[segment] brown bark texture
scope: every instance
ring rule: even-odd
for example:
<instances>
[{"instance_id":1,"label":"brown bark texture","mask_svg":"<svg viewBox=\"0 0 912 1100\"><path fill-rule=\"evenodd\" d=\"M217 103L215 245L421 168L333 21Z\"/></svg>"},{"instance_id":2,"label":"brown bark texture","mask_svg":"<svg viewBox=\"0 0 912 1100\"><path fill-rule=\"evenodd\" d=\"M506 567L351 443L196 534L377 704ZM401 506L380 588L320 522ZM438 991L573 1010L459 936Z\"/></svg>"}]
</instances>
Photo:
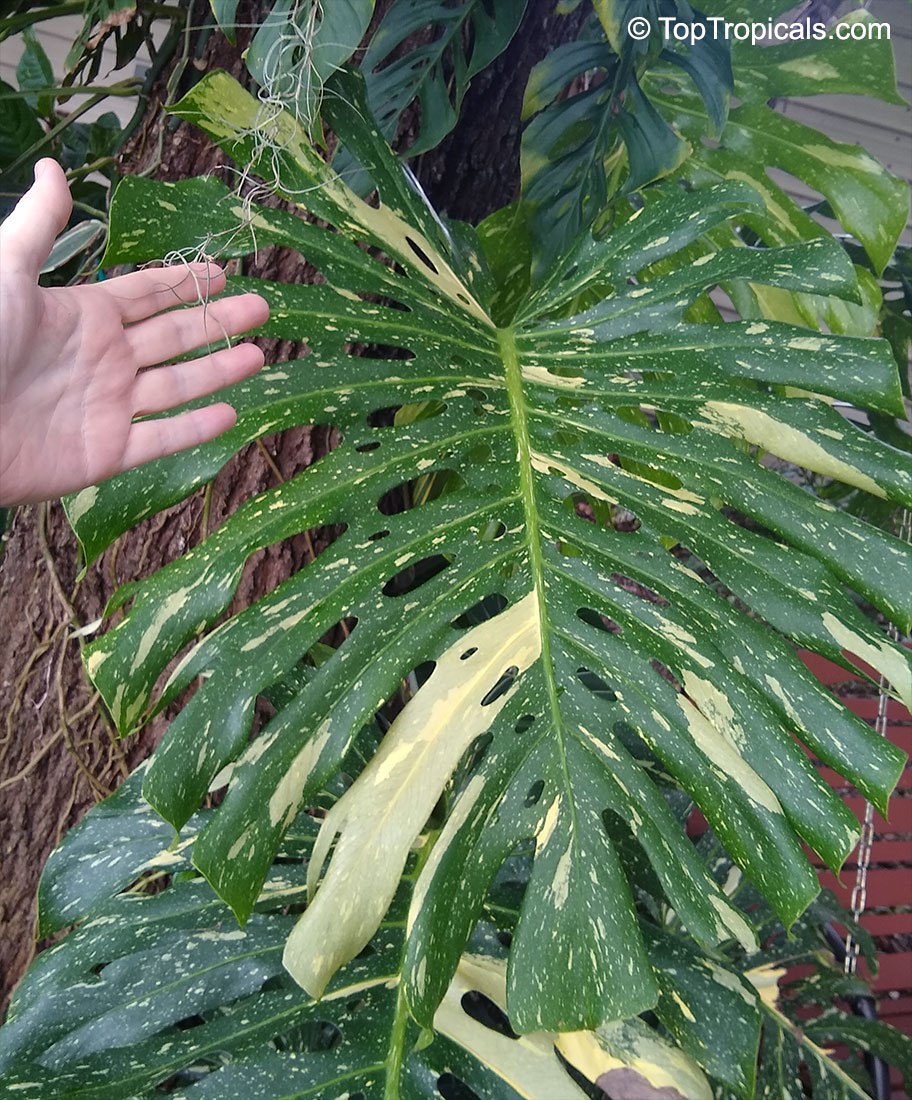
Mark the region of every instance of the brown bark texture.
<instances>
[{"instance_id":1,"label":"brown bark texture","mask_svg":"<svg viewBox=\"0 0 912 1100\"><path fill-rule=\"evenodd\" d=\"M333 444L332 426L293 429L245 448L219 474L211 486L127 533L81 577L75 540L59 503L17 509L7 534L0 564L0 871L0 1019L14 987L35 953L36 893L40 871L53 847L93 804L111 792L155 747L170 719L167 713L124 742L117 736L82 670L80 652L87 639L76 632L102 618L108 599L121 583L151 574L211 532L246 499L295 474L328 452ZM526 20L505 54L473 83L456 130L440 147L422 157L416 171L433 202L452 216L475 222L516 195L519 178L519 107L530 67L552 47L576 32L578 17L562 18L553 15L553 0L531 0ZM223 163L223 155L192 127L168 120L153 97L145 122L124 152L124 172L149 171L160 179L175 180L201 174ZM248 562L231 610L240 609L276 586L321 549L321 533L311 531L256 553ZM244 79L241 51L250 32L241 31L235 48L219 34L212 34L199 58L188 65L180 90L204 70L219 66ZM313 277L299 257L270 247L243 264L243 272L291 282ZM266 341L267 362L287 361L301 352L292 342ZM251 21L270 4L247 4L240 9L239 22ZM404 141L415 118L403 120ZM195 17L208 6L197 2Z\"/></svg>"}]
</instances>

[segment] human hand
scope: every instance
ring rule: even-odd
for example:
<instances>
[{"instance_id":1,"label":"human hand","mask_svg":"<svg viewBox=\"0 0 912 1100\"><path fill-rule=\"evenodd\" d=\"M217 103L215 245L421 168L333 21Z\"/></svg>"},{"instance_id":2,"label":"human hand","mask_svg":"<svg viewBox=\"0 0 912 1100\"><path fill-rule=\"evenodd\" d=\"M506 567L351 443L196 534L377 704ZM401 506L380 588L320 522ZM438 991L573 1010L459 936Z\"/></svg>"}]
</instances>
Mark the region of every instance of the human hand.
<instances>
[{"instance_id":1,"label":"human hand","mask_svg":"<svg viewBox=\"0 0 912 1100\"><path fill-rule=\"evenodd\" d=\"M268 304L259 295L245 294L186 309L170 308L221 292L226 282L223 270L207 263L144 270L98 283L64 288L41 288L37 274L70 216L71 201L65 175L55 160L41 160L36 167L35 182L0 228L0 504L16 504L48 499L97 483L125 470L212 439L235 424L236 415L230 404L218 403L167 417L136 422L133 418L163 412L248 377L264 366L263 352L248 342L179 364L159 365L193 350L260 326L268 317Z\"/></svg>"}]
</instances>

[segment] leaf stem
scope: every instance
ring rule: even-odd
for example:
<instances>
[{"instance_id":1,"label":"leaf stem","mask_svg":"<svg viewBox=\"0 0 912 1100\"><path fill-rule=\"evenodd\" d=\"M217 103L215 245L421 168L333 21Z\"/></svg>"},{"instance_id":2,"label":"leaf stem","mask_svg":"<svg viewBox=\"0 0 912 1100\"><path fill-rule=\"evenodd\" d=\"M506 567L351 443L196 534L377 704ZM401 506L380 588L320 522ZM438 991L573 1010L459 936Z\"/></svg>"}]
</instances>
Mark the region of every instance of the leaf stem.
<instances>
[{"instance_id":1,"label":"leaf stem","mask_svg":"<svg viewBox=\"0 0 912 1100\"><path fill-rule=\"evenodd\" d=\"M142 82L136 78L130 78L111 85L99 85L91 84L66 86L61 85L30 88L26 91L17 91L0 94L0 101L23 99L26 95L33 96L52 96L56 98L68 98L74 95L93 95L98 94L106 96L127 97L137 95L142 87Z\"/></svg>"},{"instance_id":2,"label":"leaf stem","mask_svg":"<svg viewBox=\"0 0 912 1100\"><path fill-rule=\"evenodd\" d=\"M401 1100L400 1083L410 1016L401 975L407 944L403 944L402 961L399 968L400 977L397 993L396 1006L391 1030L385 1067L386 1074L384 1092L384 1100ZM441 829L430 829L427 833L412 871L402 876L404 880L417 881L440 834Z\"/></svg>"}]
</instances>

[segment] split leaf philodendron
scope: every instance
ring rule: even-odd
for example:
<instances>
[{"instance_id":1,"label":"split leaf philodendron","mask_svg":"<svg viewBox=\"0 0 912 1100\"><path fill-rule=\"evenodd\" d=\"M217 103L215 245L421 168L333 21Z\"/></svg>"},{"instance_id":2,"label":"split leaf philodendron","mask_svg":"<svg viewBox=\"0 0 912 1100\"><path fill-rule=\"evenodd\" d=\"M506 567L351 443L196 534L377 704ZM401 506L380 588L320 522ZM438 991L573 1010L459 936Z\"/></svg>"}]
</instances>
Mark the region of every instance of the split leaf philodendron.
<instances>
[{"instance_id":1,"label":"split leaf philodendron","mask_svg":"<svg viewBox=\"0 0 912 1100\"><path fill-rule=\"evenodd\" d=\"M8 1024L0 1033L0 1071L8 1088L26 1099L77 1095L87 1100L131 1100L156 1096L162 1081L196 1099L352 1095L432 1099L442 1078L450 1074L488 1100L541 1096L563 1100L584 1100L588 1094L579 1084L627 1073L660 1089L675 1081L689 1100L711 1100L704 1064L741 1097L753 1088L762 1006L752 986L724 961L709 960L679 938L663 935L658 1016L669 1027L673 1040L637 1021L566 1033L540 1031L520 1038L502 1026L492 1030L490 1011L503 1016L506 1005L506 961L490 924L463 955L433 1019L433 1043L409 1019L401 982L406 914L418 867L411 857L372 941L372 948L331 980L322 1001L315 1001L285 976L281 961L284 942L306 892L305 877L318 826L302 813L288 829L249 922L240 930L225 906L192 869L192 845L213 812L196 813L179 850L161 849L161 823L140 797L143 767L66 838L45 869L40 898L44 932L78 920L80 928L47 952L17 991ZM167 881L157 894L127 888L139 875ZM194 1027L172 1027L192 1009L206 1017ZM491 1008L486 1018L471 1011L470 1002L483 997ZM164 983L152 959L173 962ZM503 920L515 923L515 910L508 904L500 908ZM112 1030L121 1050L110 1051ZM707 1044L709 1021L715 1033Z\"/></svg>"},{"instance_id":2,"label":"split leaf philodendron","mask_svg":"<svg viewBox=\"0 0 912 1100\"><path fill-rule=\"evenodd\" d=\"M239 422L218 440L72 496L66 508L89 562L129 527L204 486L245 443L296 424L334 424L339 445L311 468L245 503L210 536L151 577L126 585L114 600L127 614L87 649L86 668L124 735L195 685L145 774L144 797L179 830L191 819L218 775L228 790L193 842L193 862L242 922L251 919L286 831L338 771L357 734L416 667L433 667L372 758L324 819L308 879L312 900L289 936L284 964L310 995L320 996L380 928L414 846L423 846L403 944L402 994L413 1017L430 1028L447 995L491 882L516 847L534 839L535 858L506 967L506 1008L516 1031L578 1032L637 1015L660 1002L662 981L641 931L616 830L622 822L681 923L707 953L732 940L750 948L754 933L695 852L664 793L675 784L692 796L731 855L787 925L801 915L819 889L803 842L838 869L857 840L858 822L816 772L801 742L883 809L905 759L819 685L794 652L797 643L849 667L860 658L903 700L912 698L912 661L856 605L851 588L905 630L912 620L912 557L903 543L807 494L754 454L754 447L899 504L912 504L912 462L839 416L832 398L902 417L900 382L887 343L755 320L703 325L684 322L688 309L722 281L855 299L854 268L832 238L764 248L739 243L684 259L684 249L763 208L751 186L730 180L690 190L668 183L602 240L585 235L536 282L501 219L478 228L444 224L417 193L367 116L358 79L339 73L323 114L379 188L379 206L364 203L327 166L290 115L258 131L259 103L224 73L208 74L175 110L208 131L232 157L329 227L241 200L213 178L170 184L127 178L115 196L108 262L142 262L177 247L229 257L272 243L296 250L325 277L318 286L233 279L232 289L258 289L272 304L264 334L307 343L306 357L272 366L229 392ZM320 526L336 537L314 560L242 612L224 619L246 561L258 549ZM351 633L335 653L301 679L254 739L250 734L256 700L300 669L306 652L343 618ZM389 492L432 475L444 488L390 509ZM427 824L443 793L451 800L439 833ZM418 404L422 413L386 419L379 412ZM725 599L700 573L714 577L737 598Z\"/></svg>"},{"instance_id":3,"label":"split leaf philodendron","mask_svg":"<svg viewBox=\"0 0 912 1100\"><path fill-rule=\"evenodd\" d=\"M825 960L822 921L844 920L858 938L864 958L872 962L871 939L826 897L814 902L789 935L708 834L697 851L739 912L750 911L765 946L761 954L746 953L734 940L713 958L696 948L670 912L663 922L639 918L659 986L656 1010L648 1018L611 1022L596 1029L516 1035L505 1022L507 966L503 944L515 932L528 873L528 857L511 857L505 864L433 1018L433 1033L410 1020L402 982L407 912L423 856L412 854L368 949L337 973L318 1002L292 983L281 963L286 937L304 903L319 824L310 813L301 812L286 832L250 919L242 930L192 865L194 840L213 818L213 810L201 810L188 821L179 848L161 847L167 827L141 798L143 766L65 838L45 867L39 896L42 934L49 935L75 922L78 928L42 954L18 989L0 1037L0 1072L11 1095L36 1099L76 1097L86 1100L153 1100L164 1093L189 1099L327 1097L512 1100L585 1100L596 1082L614 1095L657 1093L686 1100L749 1100L760 1087L773 1097L787 1094L803 1063L818 1095L829 1100L864 1100L852 1066L835 1061L821 1046L830 1039L885 1056L912 1081L911 1044L884 1024L831 1011L815 1021L801 1011L807 997L818 1003L822 991L848 998L866 987ZM346 769L361 771L377 738L368 729L346 757ZM777 996L777 984L788 966L800 965L807 976L790 982L787 996ZM660 903L662 890L641 877L637 885L652 905ZM338 786L318 799L323 810L337 806Z\"/></svg>"}]
</instances>

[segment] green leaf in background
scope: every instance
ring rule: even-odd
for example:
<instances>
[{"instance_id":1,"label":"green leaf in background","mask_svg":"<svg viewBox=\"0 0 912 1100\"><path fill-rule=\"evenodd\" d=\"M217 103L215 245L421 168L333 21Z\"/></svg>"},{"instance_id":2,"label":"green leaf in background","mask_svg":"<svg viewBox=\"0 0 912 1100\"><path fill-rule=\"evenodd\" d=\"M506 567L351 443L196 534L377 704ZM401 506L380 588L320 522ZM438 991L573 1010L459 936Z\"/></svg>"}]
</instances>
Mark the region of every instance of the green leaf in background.
<instances>
[{"instance_id":1,"label":"green leaf in background","mask_svg":"<svg viewBox=\"0 0 912 1100\"><path fill-rule=\"evenodd\" d=\"M238 0L210 0L210 8L219 27L233 45L236 41L236 19Z\"/></svg>"},{"instance_id":2,"label":"green leaf in background","mask_svg":"<svg viewBox=\"0 0 912 1100\"><path fill-rule=\"evenodd\" d=\"M8 84L0 80L0 93L10 97L4 99L0 115L0 172L5 182L19 183L30 178L37 155L21 165L10 179L9 168L38 141L43 137L44 131L37 112Z\"/></svg>"},{"instance_id":3,"label":"green leaf in background","mask_svg":"<svg viewBox=\"0 0 912 1100\"><path fill-rule=\"evenodd\" d=\"M747 42L734 42L732 46L733 69L736 75L736 95L745 102L762 102L781 97L814 96L820 94L854 94L867 96L884 102L903 105L905 101L897 91L893 50L889 38L871 37L861 49L858 41L843 40L833 35L820 40L773 43L758 49ZM874 23L875 17L868 11L861 9L845 14L840 22L848 26ZM777 15L789 9L779 0ZM719 4L711 3L707 6L715 13Z\"/></svg>"},{"instance_id":4,"label":"green leaf in background","mask_svg":"<svg viewBox=\"0 0 912 1100\"><path fill-rule=\"evenodd\" d=\"M686 160L691 151L690 147L665 121L642 92L635 80L629 86L625 103L618 114L618 126L623 137L628 159L628 174L623 188L626 193L639 190L646 184L670 174Z\"/></svg>"},{"instance_id":5,"label":"green leaf in background","mask_svg":"<svg viewBox=\"0 0 912 1100\"><path fill-rule=\"evenodd\" d=\"M721 225L761 208L762 198L737 181L693 191L668 186L603 240L585 236L495 325L493 279L465 226L448 232L414 192L388 147L364 121L359 81L341 74L323 107L334 130L373 172L381 205L362 203L316 154L291 116L281 118L274 157L249 136L260 105L223 73L208 75L178 107L256 174L279 170L278 194L306 196L308 210L338 232L262 206L250 210L216 181L124 181L115 200L108 263L149 260L167 246L236 254L272 243L295 249L326 276L321 285L295 286L236 279L272 302L264 335L306 341L312 354L232 387L239 422L216 441L70 497L67 510L89 561L129 526L193 493L248 441L298 423L333 423L342 442L314 467L248 501L198 547L114 597L126 617L87 648L87 670L124 734L198 684L167 732L144 779L145 797L178 829L192 817L217 774L232 764L227 794L194 844L193 861L242 920L249 919L289 824L337 772L357 733L418 666L434 666L368 763L324 819L308 881L312 900L284 948L288 970L315 996L369 943L394 898L408 856L472 745L488 745L457 794L412 899L403 987L413 1014L428 1027L452 979L493 877L516 845L535 839L535 860L510 955L506 1003L517 1030L579 1031L656 1006L661 990L638 924L630 886L602 815L634 823L634 840L685 928L708 951L732 940L753 944L751 929L709 877L652 776L663 775L687 790L786 925L797 919L818 890L802 841L838 868L856 841L857 821L819 777L796 738L883 807L904 757L833 699L794 655L795 642L847 665L846 650L884 674L900 697L912 696L912 663L845 596L847 584L903 626L911 621L912 559L899 541L824 506L751 456L750 444L898 503L912 500L909 457L853 429L818 393L902 415L900 388L889 346L877 340L831 337L776 323L684 324L683 315L710 287L738 280L819 294L857 295L854 271L841 246L828 239L779 248L730 247L645 281L642 275ZM221 622L250 553L290 535L329 525L339 534L317 559L244 611ZM249 740L255 704L339 621L356 621L346 640ZM391 509L389 491L434 475L447 492ZM719 597L668 548L695 556L743 602L736 606ZM426 414L378 422L375 413L421 402ZM633 531L611 522L621 508L637 518ZM374 246L398 266L384 266L358 245Z\"/></svg>"},{"instance_id":6,"label":"green leaf in background","mask_svg":"<svg viewBox=\"0 0 912 1100\"><path fill-rule=\"evenodd\" d=\"M351 56L361 43L373 11L373 0L338 0L325 4L317 0L277 0L257 30L246 54L247 69L264 91L268 105L291 110L310 134L318 134L317 125L324 84Z\"/></svg>"},{"instance_id":7,"label":"green leaf in background","mask_svg":"<svg viewBox=\"0 0 912 1100\"><path fill-rule=\"evenodd\" d=\"M82 28L76 36L65 60L65 67L69 76L84 75L88 82L94 80L101 68L103 47L113 36L116 53L116 68L122 68L132 60L144 40L144 36L136 31L137 0L84 0L81 13L83 20Z\"/></svg>"},{"instance_id":8,"label":"green leaf in background","mask_svg":"<svg viewBox=\"0 0 912 1100\"><path fill-rule=\"evenodd\" d=\"M63 233L57 238L47 259L41 268L40 275L48 274L57 270L75 258L94 244L102 239L107 229L106 223L96 219L86 219Z\"/></svg>"},{"instance_id":9,"label":"green leaf in background","mask_svg":"<svg viewBox=\"0 0 912 1100\"><path fill-rule=\"evenodd\" d=\"M601 214L618 193L627 194L676 170L691 152L689 143L659 114L641 88L640 73L656 62L659 54L693 81L717 132L725 122L732 82L728 42L703 41L689 48L675 45L659 50L646 43L629 40L624 28L631 17L655 18L654 4L636 0L630 4L596 4L601 27L594 19L583 25L579 39L554 49L532 70L524 98L522 117L531 120L523 133L521 155L523 198L532 206L539 267L543 269ZM699 23L700 17L683 4L675 7L679 20Z\"/></svg>"},{"instance_id":10,"label":"green leaf in background","mask_svg":"<svg viewBox=\"0 0 912 1100\"><path fill-rule=\"evenodd\" d=\"M876 274L880 274L893 253L908 216L908 187L859 147L841 143L766 106L773 97L851 92L897 103L894 63L890 41L872 41L863 50L847 48L858 45L829 38L757 49L745 44L735 51L736 93L742 104L731 113L716 148L706 146L700 139L710 131L702 104L683 76L664 64L654 68L645 82L646 93L667 119L690 141L694 151L682 173L695 183L725 178L746 180L764 196L766 211L746 218L744 223L770 245L825 235L826 230L799 207L769 175L768 168L780 168L826 197L835 219L864 246ZM871 20L869 13L859 12L846 17L848 21Z\"/></svg>"},{"instance_id":11,"label":"green leaf in background","mask_svg":"<svg viewBox=\"0 0 912 1100\"><path fill-rule=\"evenodd\" d=\"M41 95L37 94L39 90L51 87L55 84L53 69L45 51L30 27L26 27L23 31L24 50L16 69L17 81L20 89L25 95L26 102L42 116L48 116L53 108L53 98L46 94Z\"/></svg>"},{"instance_id":12,"label":"green leaf in background","mask_svg":"<svg viewBox=\"0 0 912 1100\"><path fill-rule=\"evenodd\" d=\"M454 128L462 102L473 78L503 52L517 30L526 7L526 0L463 0L447 5L437 0L393 0L371 40L359 66L365 78L370 111L387 141L394 141L402 112L417 98L420 105L420 129L406 153L413 157L436 146ZM338 171L354 190L364 194L371 189L371 165L358 164L351 151L343 148L335 160ZM404 43L410 43L407 52L399 49Z\"/></svg>"},{"instance_id":13,"label":"green leaf in background","mask_svg":"<svg viewBox=\"0 0 912 1100\"><path fill-rule=\"evenodd\" d=\"M899 103L890 41L870 40L862 51L852 42L830 38L760 47L734 42L732 65L726 52L705 41L688 50L666 48L661 56L643 53L646 44L627 44L622 29L633 15L656 18L651 3L603 4L599 14L619 57L608 50L608 43L587 24L579 41L551 52L532 72L522 114L532 120L523 134L522 157L523 195L542 214L534 220L543 267L623 189L624 169L616 134L622 134L630 164L627 192L677 169L682 178L697 184L728 178L748 181L764 197L766 210L745 217L745 225L770 245L825 235L827 231L771 178L767 169L777 168L796 176L828 200L832 216L865 247L876 274L880 274L893 252L908 215L908 187L858 147L840 143L766 105L779 97L841 93L863 94L892 103ZM822 315L779 295L785 313L759 312L784 320L796 308L803 308L815 327ZM727 116L733 69L737 74L736 94L740 105ZM710 3L706 14L729 17L729 5ZM851 12L844 20L851 23L873 20L868 12ZM679 20L700 20L700 15L678 12ZM557 98L569 86L574 94ZM769 10L783 7L779 0Z\"/></svg>"}]
</instances>

